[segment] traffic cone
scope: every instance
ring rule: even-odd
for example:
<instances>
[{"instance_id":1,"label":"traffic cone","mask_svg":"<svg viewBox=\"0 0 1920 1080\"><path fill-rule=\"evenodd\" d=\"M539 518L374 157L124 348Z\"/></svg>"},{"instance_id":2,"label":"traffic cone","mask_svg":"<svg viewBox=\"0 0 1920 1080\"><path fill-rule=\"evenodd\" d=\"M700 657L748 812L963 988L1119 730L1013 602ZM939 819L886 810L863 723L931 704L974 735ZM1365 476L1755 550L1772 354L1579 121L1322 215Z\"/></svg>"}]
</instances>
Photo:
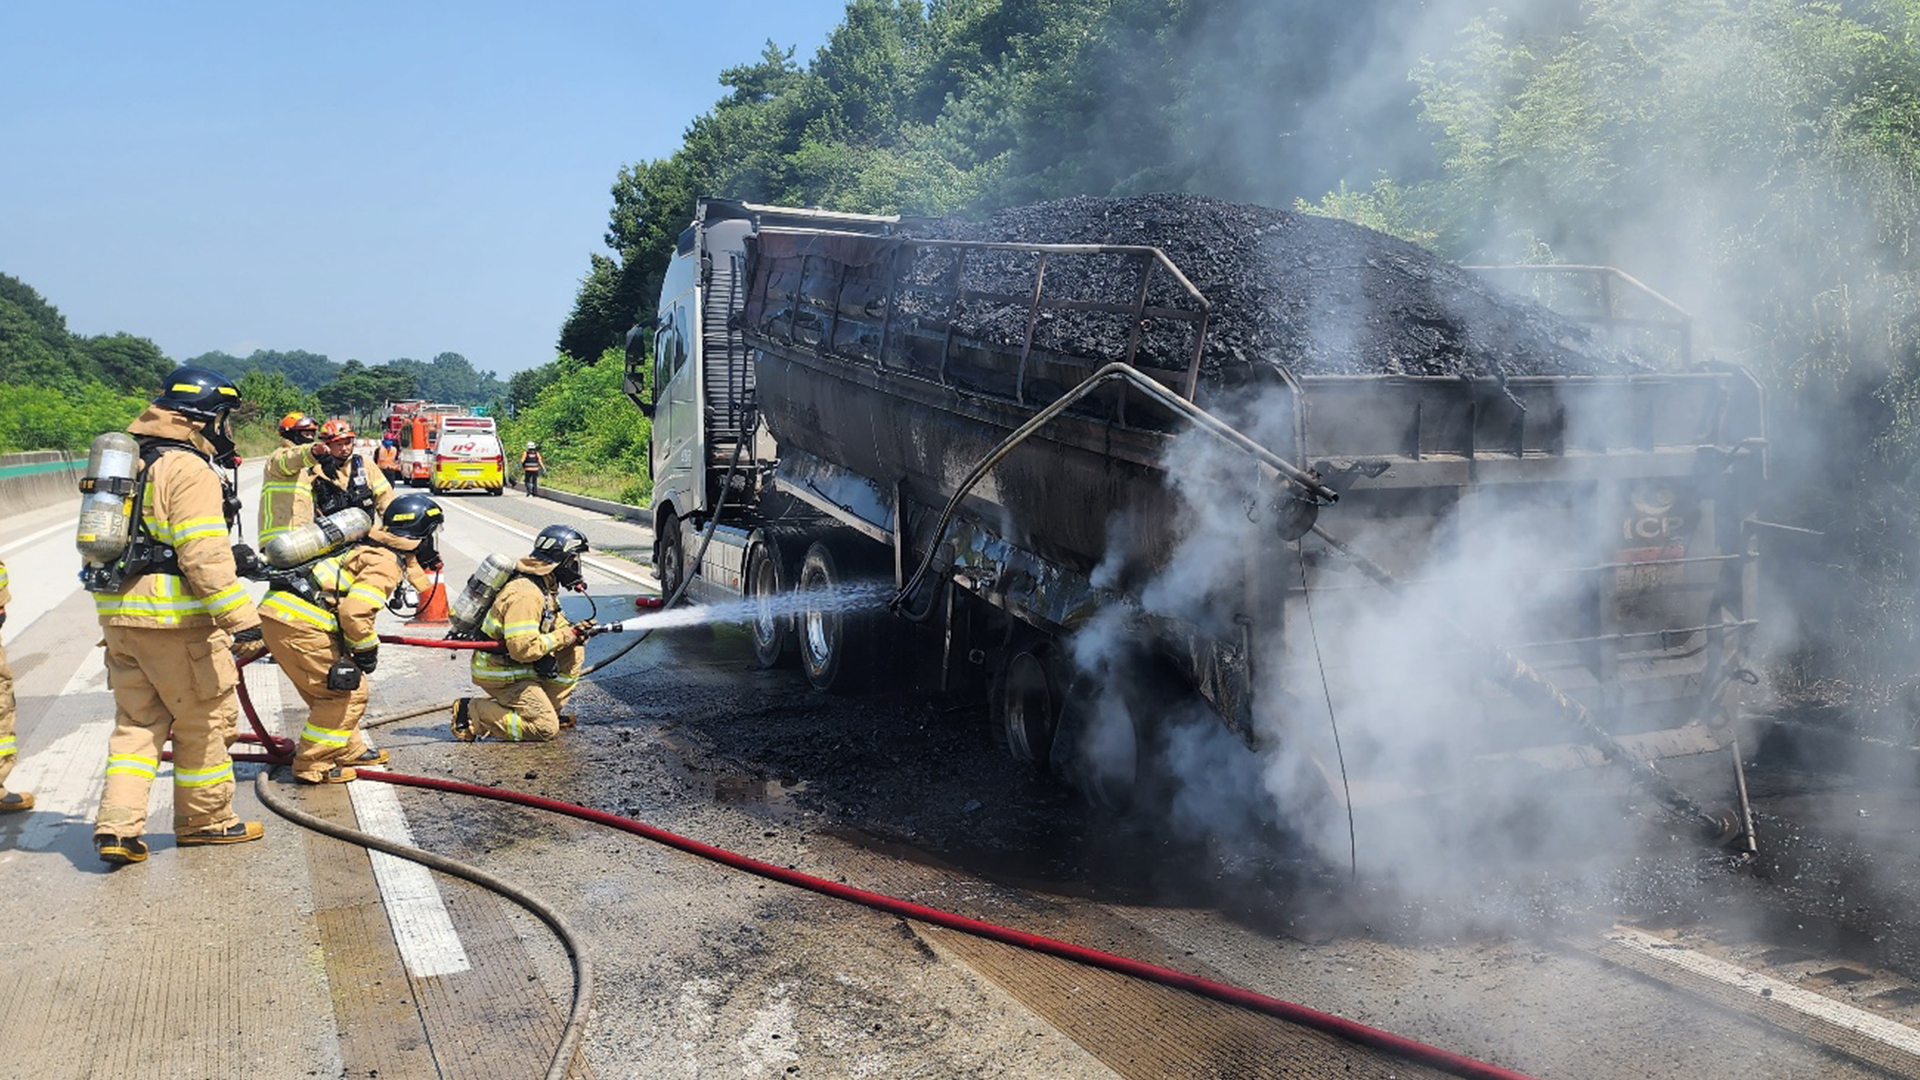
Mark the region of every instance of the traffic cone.
<instances>
[{"instance_id":1,"label":"traffic cone","mask_svg":"<svg viewBox=\"0 0 1920 1080\"><path fill-rule=\"evenodd\" d=\"M406 625L411 626L434 625L447 625L450 621L445 587L439 573L435 573L429 586L422 594L415 617L409 620Z\"/></svg>"}]
</instances>

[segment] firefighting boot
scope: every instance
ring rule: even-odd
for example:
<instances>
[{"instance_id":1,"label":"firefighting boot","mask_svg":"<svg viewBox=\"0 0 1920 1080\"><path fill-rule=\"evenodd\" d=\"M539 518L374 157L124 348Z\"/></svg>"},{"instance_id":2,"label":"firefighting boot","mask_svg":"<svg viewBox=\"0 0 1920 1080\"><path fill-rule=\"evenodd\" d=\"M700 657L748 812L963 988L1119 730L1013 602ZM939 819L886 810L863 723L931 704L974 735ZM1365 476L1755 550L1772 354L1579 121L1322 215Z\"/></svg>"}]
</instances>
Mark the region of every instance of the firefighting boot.
<instances>
[{"instance_id":1,"label":"firefighting boot","mask_svg":"<svg viewBox=\"0 0 1920 1080\"><path fill-rule=\"evenodd\" d=\"M577 727L577 717L571 713L560 713L558 726L562 730L569 730Z\"/></svg>"},{"instance_id":2,"label":"firefighting boot","mask_svg":"<svg viewBox=\"0 0 1920 1080\"><path fill-rule=\"evenodd\" d=\"M34 807L34 797L31 793L21 792L10 792L0 798L0 813L10 813L26 811Z\"/></svg>"},{"instance_id":3,"label":"firefighting boot","mask_svg":"<svg viewBox=\"0 0 1920 1080\"><path fill-rule=\"evenodd\" d=\"M469 715L470 699L462 698L454 703L450 728L452 736L459 741L470 743L476 741L477 736Z\"/></svg>"},{"instance_id":4,"label":"firefighting boot","mask_svg":"<svg viewBox=\"0 0 1920 1080\"><path fill-rule=\"evenodd\" d=\"M312 785L335 784L342 784L351 782L358 778L356 770L350 767L334 766L316 778L310 778L294 773L294 778L298 783Z\"/></svg>"},{"instance_id":5,"label":"firefighting boot","mask_svg":"<svg viewBox=\"0 0 1920 1080\"><path fill-rule=\"evenodd\" d=\"M128 865L145 861L148 855L148 848L145 842L137 837L117 837L111 834L102 833L94 835L93 842L98 856L101 861L114 866Z\"/></svg>"},{"instance_id":6,"label":"firefighting boot","mask_svg":"<svg viewBox=\"0 0 1920 1080\"><path fill-rule=\"evenodd\" d=\"M366 766L387 765L390 760L390 753L385 748L369 748L357 756L349 759L348 764L352 766Z\"/></svg>"},{"instance_id":7,"label":"firefighting boot","mask_svg":"<svg viewBox=\"0 0 1920 1080\"><path fill-rule=\"evenodd\" d=\"M176 845L183 846L221 845L241 843L258 839L264 834L261 822L239 822L225 829L212 829L176 835Z\"/></svg>"}]
</instances>

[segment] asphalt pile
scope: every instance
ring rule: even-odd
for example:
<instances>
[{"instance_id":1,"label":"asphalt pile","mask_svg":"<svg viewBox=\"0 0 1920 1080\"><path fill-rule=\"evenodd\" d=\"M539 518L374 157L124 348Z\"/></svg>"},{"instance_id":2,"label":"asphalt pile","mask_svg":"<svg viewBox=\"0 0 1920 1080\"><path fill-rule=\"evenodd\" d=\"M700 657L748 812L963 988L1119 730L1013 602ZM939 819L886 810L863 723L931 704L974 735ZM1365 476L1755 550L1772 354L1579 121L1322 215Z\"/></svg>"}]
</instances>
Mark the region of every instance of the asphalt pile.
<instances>
[{"instance_id":1,"label":"asphalt pile","mask_svg":"<svg viewBox=\"0 0 1920 1080\"><path fill-rule=\"evenodd\" d=\"M943 218L914 230L926 238L1033 243L1142 245L1162 248L1213 306L1199 366L1201 386L1211 392L1270 383L1283 368L1297 375L1341 374L1494 377L1617 374L1648 370L1653 366L1622 348L1597 340L1590 328L1495 286L1417 245L1341 220L1196 196L1156 194L1123 198L1078 197L1002 210L983 222ZM1033 328L1036 348L1090 357L1119 358L1128 349L1130 315L1048 309ZM1130 303L1138 286L1134 265L1114 255L1049 259L1046 280L1047 297ZM1029 330L1026 303L963 302L953 319L955 331L1000 345L1020 346ZM1019 295L1032 291L1035 261L1031 254L970 255L960 281L966 289ZM1139 363L1185 371L1193 355L1193 330L1179 320L1157 319L1143 327ZM1150 306L1195 307L1163 270L1150 279ZM914 279L930 284L953 271L952 256L935 250L914 267Z\"/></svg>"}]
</instances>

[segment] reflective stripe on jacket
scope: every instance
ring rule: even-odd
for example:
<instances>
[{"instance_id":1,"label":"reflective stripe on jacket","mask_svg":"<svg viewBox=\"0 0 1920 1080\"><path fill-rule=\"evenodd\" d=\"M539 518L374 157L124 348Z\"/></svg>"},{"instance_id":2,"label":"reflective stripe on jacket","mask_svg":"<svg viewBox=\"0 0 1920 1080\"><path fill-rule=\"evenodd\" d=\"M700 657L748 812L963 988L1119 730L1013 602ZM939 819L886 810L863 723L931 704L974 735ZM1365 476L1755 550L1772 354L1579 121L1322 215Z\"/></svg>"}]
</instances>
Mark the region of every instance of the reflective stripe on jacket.
<instances>
[{"instance_id":1,"label":"reflective stripe on jacket","mask_svg":"<svg viewBox=\"0 0 1920 1080\"><path fill-rule=\"evenodd\" d=\"M5 563L0 561L0 609L4 609L10 601L9 576Z\"/></svg>"},{"instance_id":2,"label":"reflective stripe on jacket","mask_svg":"<svg viewBox=\"0 0 1920 1080\"><path fill-rule=\"evenodd\" d=\"M314 444L296 444L284 439L281 446L266 459L258 514L257 537L261 545L293 528L313 520L311 484L315 467Z\"/></svg>"},{"instance_id":3,"label":"reflective stripe on jacket","mask_svg":"<svg viewBox=\"0 0 1920 1080\"><path fill-rule=\"evenodd\" d=\"M531 664L561 649L574 646L578 640L558 603L557 590L551 579L553 564L525 558L515 567L521 574L533 574L538 578L514 577L497 595L480 627L482 636L505 645L505 652L474 651L472 661L472 679L478 684L488 687L541 678ZM546 681L575 682L577 676L555 676ZM550 618L547 630L542 630L542 623Z\"/></svg>"},{"instance_id":4,"label":"reflective stripe on jacket","mask_svg":"<svg viewBox=\"0 0 1920 1080\"><path fill-rule=\"evenodd\" d=\"M322 592L320 605L278 588L268 594L261 606L262 614L290 625L312 625L330 633L338 630L348 651L364 651L378 647L376 617L401 579L400 555L380 544L363 543L319 561L312 568L312 576Z\"/></svg>"},{"instance_id":5,"label":"reflective stripe on jacket","mask_svg":"<svg viewBox=\"0 0 1920 1080\"><path fill-rule=\"evenodd\" d=\"M162 452L144 472L143 524L155 541L173 547L181 574L152 572L130 579L121 593L94 593L97 614L103 626L142 627L192 627L216 625L232 633L258 626L258 616L238 576L228 539L222 484L211 463L186 449ZM199 437L197 426L182 414L151 406L128 427L129 434L192 442Z\"/></svg>"}]
</instances>

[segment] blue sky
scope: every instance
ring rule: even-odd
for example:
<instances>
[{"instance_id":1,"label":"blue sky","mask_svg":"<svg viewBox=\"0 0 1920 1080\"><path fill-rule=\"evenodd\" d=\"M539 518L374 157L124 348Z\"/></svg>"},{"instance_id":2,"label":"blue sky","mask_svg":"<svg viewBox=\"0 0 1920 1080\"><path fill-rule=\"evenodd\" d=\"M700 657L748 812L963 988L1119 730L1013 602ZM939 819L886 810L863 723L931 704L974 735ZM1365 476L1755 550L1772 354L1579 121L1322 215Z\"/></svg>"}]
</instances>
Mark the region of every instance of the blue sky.
<instances>
[{"instance_id":1,"label":"blue sky","mask_svg":"<svg viewBox=\"0 0 1920 1080\"><path fill-rule=\"evenodd\" d=\"M719 71L756 58L769 38L808 60L839 21L846 0L750 0L406 3L114 2L0 3L0 269L39 290L80 334L123 331L151 338L175 360L212 350L297 349L372 362L458 351L480 367L507 373L548 361L591 252L602 251L611 184L622 164L670 154L687 124L720 97Z\"/></svg>"}]
</instances>

